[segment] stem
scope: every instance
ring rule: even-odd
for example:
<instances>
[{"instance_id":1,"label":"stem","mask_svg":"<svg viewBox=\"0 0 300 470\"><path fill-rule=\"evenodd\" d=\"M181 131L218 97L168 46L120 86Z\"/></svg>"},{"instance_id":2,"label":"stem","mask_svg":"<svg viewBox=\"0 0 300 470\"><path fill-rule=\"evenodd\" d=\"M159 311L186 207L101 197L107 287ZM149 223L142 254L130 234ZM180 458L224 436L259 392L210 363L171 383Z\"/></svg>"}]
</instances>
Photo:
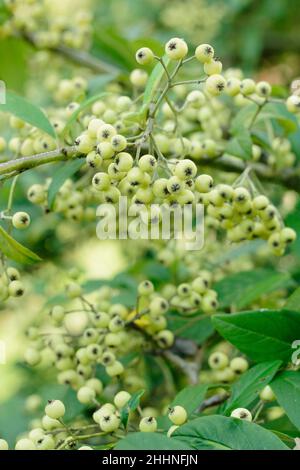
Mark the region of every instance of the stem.
<instances>
[{"instance_id":1,"label":"stem","mask_svg":"<svg viewBox=\"0 0 300 470\"><path fill-rule=\"evenodd\" d=\"M14 193L16 186L16 185L18 178L19 175L16 175L13 180L11 185L9 195L7 209L6 208L7 213L10 213L12 207L13 201Z\"/></svg>"},{"instance_id":2,"label":"stem","mask_svg":"<svg viewBox=\"0 0 300 470\"><path fill-rule=\"evenodd\" d=\"M230 396L226 393L222 393L224 394L220 394L214 395L210 397L203 401L198 410L200 412L204 411L207 408L211 407L216 406L224 402Z\"/></svg>"},{"instance_id":3,"label":"stem","mask_svg":"<svg viewBox=\"0 0 300 470\"><path fill-rule=\"evenodd\" d=\"M13 160L0 164L0 175L10 175L10 177L15 176L19 173L23 172L27 170L49 163L64 161L70 159L77 152L77 148L74 146L65 148L61 148L51 151L20 158ZM75 158L82 158L82 154L78 154Z\"/></svg>"}]
</instances>

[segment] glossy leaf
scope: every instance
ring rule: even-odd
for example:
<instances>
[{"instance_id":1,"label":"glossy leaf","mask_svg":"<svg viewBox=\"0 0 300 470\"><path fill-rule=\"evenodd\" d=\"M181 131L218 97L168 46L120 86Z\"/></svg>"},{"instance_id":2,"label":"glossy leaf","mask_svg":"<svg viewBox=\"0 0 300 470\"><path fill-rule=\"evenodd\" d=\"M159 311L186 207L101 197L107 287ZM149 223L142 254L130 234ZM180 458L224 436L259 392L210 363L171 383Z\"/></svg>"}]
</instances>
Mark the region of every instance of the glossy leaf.
<instances>
[{"instance_id":1,"label":"glossy leaf","mask_svg":"<svg viewBox=\"0 0 300 470\"><path fill-rule=\"evenodd\" d=\"M83 159L75 159L73 160L64 162L60 164L56 171L54 172L51 183L48 190L48 202L49 208L52 208L57 194L59 190L67 179L73 175L80 169L84 162Z\"/></svg>"},{"instance_id":2,"label":"glossy leaf","mask_svg":"<svg viewBox=\"0 0 300 470\"><path fill-rule=\"evenodd\" d=\"M0 226L0 251L8 258L22 264L29 264L42 260L39 256L18 242L12 237Z\"/></svg>"},{"instance_id":3,"label":"glossy leaf","mask_svg":"<svg viewBox=\"0 0 300 470\"><path fill-rule=\"evenodd\" d=\"M271 384L272 389L276 396L276 398L280 405L285 411L291 422L300 430L300 371L285 371L278 376ZM298 356L300 357L300 351Z\"/></svg>"}]
</instances>

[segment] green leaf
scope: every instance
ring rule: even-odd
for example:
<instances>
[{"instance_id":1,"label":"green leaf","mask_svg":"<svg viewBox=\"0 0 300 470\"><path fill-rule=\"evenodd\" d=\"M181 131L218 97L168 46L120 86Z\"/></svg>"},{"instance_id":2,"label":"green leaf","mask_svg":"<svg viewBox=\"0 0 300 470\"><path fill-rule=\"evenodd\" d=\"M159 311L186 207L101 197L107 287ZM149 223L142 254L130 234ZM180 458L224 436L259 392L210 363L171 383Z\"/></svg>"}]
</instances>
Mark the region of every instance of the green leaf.
<instances>
[{"instance_id":1,"label":"green leaf","mask_svg":"<svg viewBox=\"0 0 300 470\"><path fill-rule=\"evenodd\" d=\"M177 439L169 438L163 434L155 433L130 433L128 436L118 442L114 450L157 450L192 450L188 443L184 443Z\"/></svg>"},{"instance_id":2,"label":"green leaf","mask_svg":"<svg viewBox=\"0 0 300 470\"><path fill-rule=\"evenodd\" d=\"M242 375L238 381L233 384L230 398L219 408L219 413L229 415L235 408L242 407L247 408L257 398L260 391L271 381L283 362L275 360L277 361L264 362L254 366Z\"/></svg>"},{"instance_id":3,"label":"green leaf","mask_svg":"<svg viewBox=\"0 0 300 470\"><path fill-rule=\"evenodd\" d=\"M172 402L170 407L175 407L173 406L179 405L185 408L189 417L201 404L205 397L208 387L205 385L199 384L201 385L189 386L180 391Z\"/></svg>"},{"instance_id":4,"label":"green leaf","mask_svg":"<svg viewBox=\"0 0 300 470\"><path fill-rule=\"evenodd\" d=\"M143 103L148 105L150 104L159 85L165 73L164 69L161 63L157 63L152 72L148 80L145 90L144 94ZM165 55L162 59L167 67L170 63L170 59Z\"/></svg>"},{"instance_id":5,"label":"green leaf","mask_svg":"<svg viewBox=\"0 0 300 470\"><path fill-rule=\"evenodd\" d=\"M239 132L236 137L235 137L228 142L225 148L225 152L231 155L236 156L244 160L249 160L252 156L252 141L250 133L246 128L242 128Z\"/></svg>"},{"instance_id":6,"label":"green leaf","mask_svg":"<svg viewBox=\"0 0 300 470\"><path fill-rule=\"evenodd\" d=\"M38 107L31 103L25 99L10 91L6 91L6 104L0 104L0 111L10 113L22 120L42 130L46 133L50 135L51 137L56 138L55 132L51 124L46 116L42 110Z\"/></svg>"},{"instance_id":7,"label":"green leaf","mask_svg":"<svg viewBox=\"0 0 300 470\"><path fill-rule=\"evenodd\" d=\"M88 95L89 97L93 97L94 95L98 94L104 90L106 86L110 83L116 78L117 74L101 74L103 75L96 76L89 80L88 85Z\"/></svg>"},{"instance_id":8,"label":"green leaf","mask_svg":"<svg viewBox=\"0 0 300 470\"><path fill-rule=\"evenodd\" d=\"M299 127L296 117L291 113L287 109L284 103L268 103L263 109L259 115L258 114L257 122L262 121L266 121L264 120L271 119L277 121L280 126L288 133L295 132Z\"/></svg>"},{"instance_id":9,"label":"green leaf","mask_svg":"<svg viewBox=\"0 0 300 470\"><path fill-rule=\"evenodd\" d=\"M66 123L64 128L62 132L62 136L65 136L76 121L79 115L84 111L92 106L92 104L101 99L111 94L112 93L106 92L101 92L85 100L72 114Z\"/></svg>"},{"instance_id":10,"label":"green leaf","mask_svg":"<svg viewBox=\"0 0 300 470\"><path fill-rule=\"evenodd\" d=\"M179 438L181 442L187 442L193 449L200 450L288 450L288 448L279 438L269 431L256 424L242 420L222 416L212 415L213 416L201 417L196 419L178 428L171 436L175 438Z\"/></svg>"},{"instance_id":11,"label":"green leaf","mask_svg":"<svg viewBox=\"0 0 300 470\"><path fill-rule=\"evenodd\" d=\"M124 36L119 35L115 29L111 28L105 28L101 27L94 32L94 40L92 48L92 52L94 55L107 63L112 64L123 71L128 72L136 66L134 55L135 51L132 50L130 43Z\"/></svg>"},{"instance_id":12,"label":"green leaf","mask_svg":"<svg viewBox=\"0 0 300 470\"><path fill-rule=\"evenodd\" d=\"M18 242L14 239L0 226L0 250L6 257L15 261L22 264L30 264L34 262L41 261L41 258L30 250Z\"/></svg>"},{"instance_id":13,"label":"green leaf","mask_svg":"<svg viewBox=\"0 0 300 470\"><path fill-rule=\"evenodd\" d=\"M233 135L237 135L240 131L242 132L244 128L249 128L251 122L257 110L257 105L251 103L251 104L248 105L242 108L235 116L232 120L230 129L230 133Z\"/></svg>"},{"instance_id":14,"label":"green leaf","mask_svg":"<svg viewBox=\"0 0 300 470\"><path fill-rule=\"evenodd\" d=\"M295 333L300 330L300 313L287 310L258 310L226 315L224 314L213 316L213 323L217 331L227 340L248 356L255 361L270 361L276 358L285 362L291 361L293 351L292 344L295 339Z\"/></svg>"},{"instance_id":15,"label":"green leaf","mask_svg":"<svg viewBox=\"0 0 300 470\"><path fill-rule=\"evenodd\" d=\"M205 315L198 316L190 319L173 314L169 314L168 317L168 326L176 335L178 337L195 341L198 344L202 344L205 340L211 336L214 330L210 317Z\"/></svg>"},{"instance_id":16,"label":"green leaf","mask_svg":"<svg viewBox=\"0 0 300 470\"><path fill-rule=\"evenodd\" d=\"M298 287L288 299L284 307L286 309L300 312L300 287Z\"/></svg>"},{"instance_id":17,"label":"green leaf","mask_svg":"<svg viewBox=\"0 0 300 470\"><path fill-rule=\"evenodd\" d=\"M259 269L251 271L247 271L236 273L224 278L215 284L214 288L218 294L221 309L233 305L237 308L241 309L249 305L261 296L270 292L274 291L279 288L285 287L290 284L291 280L290 274L288 272L280 273L264 269Z\"/></svg>"},{"instance_id":18,"label":"green leaf","mask_svg":"<svg viewBox=\"0 0 300 470\"><path fill-rule=\"evenodd\" d=\"M291 422L300 430L300 372L292 371L285 371L278 376L271 384L272 389L276 396L277 400L286 413Z\"/></svg>"},{"instance_id":19,"label":"green leaf","mask_svg":"<svg viewBox=\"0 0 300 470\"><path fill-rule=\"evenodd\" d=\"M123 407L120 413L121 422L124 426L126 429L127 425L130 411L133 411L137 409L140 403L140 399L145 392L145 390L142 390L138 391L133 394L128 402L125 407Z\"/></svg>"},{"instance_id":20,"label":"green leaf","mask_svg":"<svg viewBox=\"0 0 300 470\"><path fill-rule=\"evenodd\" d=\"M75 159L73 160L64 162L60 164L58 169L54 172L51 183L48 190L48 202L49 208L53 208L54 203L56 195L61 187L65 181L77 172L84 163L82 159Z\"/></svg>"}]
</instances>

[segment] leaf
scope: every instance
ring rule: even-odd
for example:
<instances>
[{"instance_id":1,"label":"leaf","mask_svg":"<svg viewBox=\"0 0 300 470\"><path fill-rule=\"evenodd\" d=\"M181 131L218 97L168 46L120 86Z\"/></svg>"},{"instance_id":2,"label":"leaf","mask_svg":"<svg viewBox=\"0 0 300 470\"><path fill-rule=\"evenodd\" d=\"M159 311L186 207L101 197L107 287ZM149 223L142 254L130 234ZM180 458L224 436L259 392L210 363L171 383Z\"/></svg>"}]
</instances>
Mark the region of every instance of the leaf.
<instances>
[{"instance_id":1,"label":"leaf","mask_svg":"<svg viewBox=\"0 0 300 470\"><path fill-rule=\"evenodd\" d=\"M189 386L180 391L172 402L170 407L175 407L173 406L179 405L185 408L189 417L201 404L205 397L208 388L207 385L202 385Z\"/></svg>"},{"instance_id":2,"label":"leaf","mask_svg":"<svg viewBox=\"0 0 300 470\"><path fill-rule=\"evenodd\" d=\"M284 307L286 309L300 312L300 287L298 287L288 299Z\"/></svg>"},{"instance_id":3,"label":"leaf","mask_svg":"<svg viewBox=\"0 0 300 470\"><path fill-rule=\"evenodd\" d=\"M83 160L79 159L75 159L70 161L67 161L61 164L58 169L54 172L51 183L48 190L48 202L49 208L53 208L54 203L56 195L61 187L65 181L77 172L83 164Z\"/></svg>"},{"instance_id":4,"label":"leaf","mask_svg":"<svg viewBox=\"0 0 300 470\"><path fill-rule=\"evenodd\" d=\"M205 340L211 336L214 331L214 328L212 324L210 316L201 315L191 319L172 314L168 315L168 316L168 327L175 333L177 337L193 340L198 344L202 344Z\"/></svg>"},{"instance_id":5,"label":"leaf","mask_svg":"<svg viewBox=\"0 0 300 470\"><path fill-rule=\"evenodd\" d=\"M124 426L126 429L127 425L130 411L133 411L137 409L140 403L140 399L145 392L145 390L141 389L143 390L138 391L133 394L128 402L125 407L122 408L120 414L121 422Z\"/></svg>"},{"instance_id":6,"label":"leaf","mask_svg":"<svg viewBox=\"0 0 300 470\"><path fill-rule=\"evenodd\" d=\"M123 71L128 72L136 66L134 55L135 51L132 50L130 43L124 36L120 36L116 30L112 28L103 28L94 32L94 40L91 52L97 57L110 64L112 64Z\"/></svg>"},{"instance_id":7,"label":"leaf","mask_svg":"<svg viewBox=\"0 0 300 470\"><path fill-rule=\"evenodd\" d=\"M147 83L144 94L143 103L148 105L150 104L159 85L165 73L165 71L161 63L157 63L152 72L147 82ZM166 55L161 58L164 62L166 67L170 64L170 60Z\"/></svg>"},{"instance_id":8,"label":"leaf","mask_svg":"<svg viewBox=\"0 0 300 470\"><path fill-rule=\"evenodd\" d=\"M242 407L247 408L257 398L260 391L271 381L283 362L275 360L277 361L264 362L254 366L242 375L238 381L233 384L230 397L219 409L219 413L229 415L235 408Z\"/></svg>"},{"instance_id":9,"label":"leaf","mask_svg":"<svg viewBox=\"0 0 300 470\"><path fill-rule=\"evenodd\" d=\"M55 132L51 124L46 116L42 110L38 107L21 97L10 91L6 91L6 104L0 104L0 111L10 113L22 120L42 130L46 133L50 135L51 137L56 138Z\"/></svg>"},{"instance_id":10,"label":"leaf","mask_svg":"<svg viewBox=\"0 0 300 470\"><path fill-rule=\"evenodd\" d=\"M178 438L183 442L187 442L193 449L200 450L288 450L288 447L276 436L271 432L254 423L251 423L243 420L215 415L202 417L196 419L178 428L172 435L174 438Z\"/></svg>"},{"instance_id":11,"label":"leaf","mask_svg":"<svg viewBox=\"0 0 300 470\"><path fill-rule=\"evenodd\" d=\"M88 85L88 96L91 97L102 92L104 88L116 78L117 74L101 74L103 75L96 76L89 80Z\"/></svg>"},{"instance_id":12,"label":"leaf","mask_svg":"<svg viewBox=\"0 0 300 470\"><path fill-rule=\"evenodd\" d=\"M236 137L235 137L228 142L225 148L226 153L231 155L236 156L244 160L249 160L252 156L252 141L250 133L246 128L242 128L239 132Z\"/></svg>"},{"instance_id":13,"label":"leaf","mask_svg":"<svg viewBox=\"0 0 300 470\"><path fill-rule=\"evenodd\" d=\"M263 109L259 115L258 114L257 122L261 121L265 121L267 119L271 119L277 121L280 126L288 133L292 133L300 129L296 118L293 114L288 111L284 103L268 103Z\"/></svg>"},{"instance_id":14,"label":"leaf","mask_svg":"<svg viewBox=\"0 0 300 470\"><path fill-rule=\"evenodd\" d=\"M227 340L248 356L255 361L265 361L277 359L286 362L291 361L293 351L292 344L295 339L295 332L300 331L300 313L287 310L258 310L226 315L222 314L213 316L213 324L218 332Z\"/></svg>"},{"instance_id":15,"label":"leaf","mask_svg":"<svg viewBox=\"0 0 300 470\"><path fill-rule=\"evenodd\" d=\"M18 242L14 239L0 226L0 250L6 257L15 261L22 264L30 264L37 261L41 261L41 258L30 250Z\"/></svg>"},{"instance_id":16,"label":"leaf","mask_svg":"<svg viewBox=\"0 0 300 470\"><path fill-rule=\"evenodd\" d=\"M241 309L251 304L254 300L258 299L261 295L274 291L279 288L286 287L291 281L290 273L280 273L264 269L256 269L258 270L240 272L224 278L215 284L214 288L218 294L221 309L235 304L236 308Z\"/></svg>"},{"instance_id":17,"label":"leaf","mask_svg":"<svg viewBox=\"0 0 300 470\"><path fill-rule=\"evenodd\" d=\"M285 371L278 376L271 384L272 389L276 396L277 400L279 404L285 411L288 417L293 424L300 430L300 372L292 371Z\"/></svg>"},{"instance_id":18,"label":"leaf","mask_svg":"<svg viewBox=\"0 0 300 470\"><path fill-rule=\"evenodd\" d=\"M106 92L101 92L87 99L72 113L70 117L66 123L64 128L62 132L62 136L65 136L77 119L80 114L87 109L92 106L92 104L101 99L111 94L112 93Z\"/></svg>"},{"instance_id":19,"label":"leaf","mask_svg":"<svg viewBox=\"0 0 300 470\"><path fill-rule=\"evenodd\" d=\"M231 135L236 135L245 128L248 128L257 110L257 105L251 103L251 104L248 105L242 108L235 116L232 120L230 130Z\"/></svg>"},{"instance_id":20,"label":"leaf","mask_svg":"<svg viewBox=\"0 0 300 470\"><path fill-rule=\"evenodd\" d=\"M188 443L184 443L177 439L169 438L163 434L155 433L130 433L128 436L118 442L114 450L156 450L154 451L163 450L192 450Z\"/></svg>"}]
</instances>

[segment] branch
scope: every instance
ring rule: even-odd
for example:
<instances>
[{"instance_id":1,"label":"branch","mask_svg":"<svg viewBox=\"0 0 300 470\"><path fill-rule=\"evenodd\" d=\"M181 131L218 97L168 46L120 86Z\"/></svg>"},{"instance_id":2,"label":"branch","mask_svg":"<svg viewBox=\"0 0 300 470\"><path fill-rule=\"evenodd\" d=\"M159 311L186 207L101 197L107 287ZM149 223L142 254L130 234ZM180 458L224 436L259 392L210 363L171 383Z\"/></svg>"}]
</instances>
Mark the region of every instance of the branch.
<instances>
[{"instance_id":1,"label":"branch","mask_svg":"<svg viewBox=\"0 0 300 470\"><path fill-rule=\"evenodd\" d=\"M87 67L93 70L98 73L107 73L118 74L120 69L112 65L102 61L85 51L76 50L63 45L53 47L46 47L46 50L55 53L64 57L79 65ZM36 44L33 35L24 32L20 35L24 40L31 44L34 48L39 49Z\"/></svg>"},{"instance_id":2,"label":"branch","mask_svg":"<svg viewBox=\"0 0 300 470\"><path fill-rule=\"evenodd\" d=\"M259 177L263 180L270 182L279 184L289 189L292 189L298 192L300 191L300 167L286 169L278 173L267 166L259 163L251 163L251 167L257 175ZM229 172L236 172L241 173L250 165L236 157L226 155L216 159L204 159L199 161L204 165Z\"/></svg>"},{"instance_id":3,"label":"branch","mask_svg":"<svg viewBox=\"0 0 300 470\"><path fill-rule=\"evenodd\" d=\"M180 369L181 369L183 373L187 376L188 379L190 384L194 385L198 383L198 365L195 363L186 361L180 357L176 355L170 351L165 351L161 354L168 360Z\"/></svg>"},{"instance_id":4,"label":"branch","mask_svg":"<svg viewBox=\"0 0 300 470\"><path fill-rule=\"evenodd\" d=\"M70 147L65 147L61 148L51 151L43 153L37 154L31 156L23 157L0 164L0 175L5 175L5 179L16 175L25 171L45 164L62 161L68 160L72 158L77 151L77 149L74 145ZM82 154L78 154L75 158L82 158Z\"/></svg>"},{"instance_id":5,"label":"branch","mask_svg":"<svg viewBox=\"0 0 300 470\"><path fill-rule=\"evenodd\" d=\"M202 412L203 411L207 408L211 407L216 406L226 401L230 394L225 393L214 395L203 401L198 410L198 412Z\"/></svg>"}]
</instances>

